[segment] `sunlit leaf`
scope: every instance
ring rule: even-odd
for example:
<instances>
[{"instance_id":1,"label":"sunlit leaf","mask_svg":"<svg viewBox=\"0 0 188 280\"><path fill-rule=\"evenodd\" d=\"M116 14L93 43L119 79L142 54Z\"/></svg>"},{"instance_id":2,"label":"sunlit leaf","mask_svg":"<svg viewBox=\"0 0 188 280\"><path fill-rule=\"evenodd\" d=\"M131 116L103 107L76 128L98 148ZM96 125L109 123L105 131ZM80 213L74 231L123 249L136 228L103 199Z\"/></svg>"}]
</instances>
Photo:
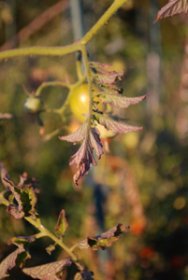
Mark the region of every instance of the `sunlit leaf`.
<instances>
[{"instance_id":1,"label":"sunlit leaf","mask_svg":"<svg viewBox=\"0 0 188 280\"><path fill-rule=\"evenodd\" d=\"M160 19L176 15L176 14L187 13L188 13L188 0L170 0L166 5L161 8L157 15L157 16L156 20L160 20Z\"/></svg>"},{"instance_id":2,"label":"sunlit leaf","mask_svg":"<svg viewBox=\"0 0 188 280\"><path fill-rule=\"evenodd\" d=\"M78 244L80 249L92 248L93 250L104 249L111 246L114 242L118 240L121 234L129 231L129 227L121 224L119 224L108 231L94 237L89 237Z\"/></svg>"},{"instance_id":3,"label":"sunlit leaf","mask_svg":"<svg viewBox=\"0 0 188 280\"><path fill-rule=\"evenodd\" d=\"M105 102L113 104L113 106L120 108L124 108L124 109L129 107L130 105L134 105L139 103L145 99L146 97L147 96L134 97L130 98L132 97L127 97L114 95L110 94L111 95L108 95L106 100Z\"/></svg>"},{"instance_id":4,"label":"sunlit leaf","mask_svg":"<svg viewBox=\"0 0 188 280\"><path fill-rule=\"evenodd\" d=\"M23 269L23 272L33 278L39 279L42 280L57 280L61 279L56 275L59 273L63 271L66 267L71 265L71 261L67 259L66 260L62 260L42 265Z\"/></svg>"},{"instance_id":5,"label":"sunlit leaf","mask_svg":"<svg viewBox=\"0 0 188 280\"><path fill-rule=\"evenodd\" d=\"M85 136L85 135L87 128L87 123L85 123L79 127L76 131L66 136L62 136L58 138L61 140L64 140L68 142L76 143L77 142L81 142Z\"/></svg>"},{"instance_id":6,"label":"sunlit leaf","mask_svg":"<svg viewBox=\"0 0 188 280\"><path fill-rule=\"evenodd\" d=\"M116 121L111 118L103 116L102 115L99 119L99 123L105 127L107 129L119 134L122 133L126 133L135 131L139 131L142 130L142 127L138 126L134 126L126 124L120 121Z\"/></svg>"},{"instance_id":7,"label":"sunlit leaf","mask_svg":"<svg viewBox=\"0 0 188 280\"><path fill-rule=\"evenodd\" d=\"M77 186L79 184L79 180L89 171L91 165L95 165L96 163L96 159L100 159L101 156L103 152L103 146L98 133L96 129L95 128L91 128L89 132L87 131L86 130L86 135L79 149L72 157L70 163L70 165L75 165L77 169L76 173L74 175L74 182Z\"/></svg>"},{"instance_id":8,"label":"sunlit leaf","mask_svg":"<svg viewBox=\"0 0 188 280\"><path fill-rule=\"evenodd\" d=\"M4 279L5 277L9 276L8 271L12 269L16 264L16 262L18 255L22 253L23 251L24 253L24 249L23 246L20 246L20 247L6 257L0 264L0 279Z\"/></svg>"}]
</instances>

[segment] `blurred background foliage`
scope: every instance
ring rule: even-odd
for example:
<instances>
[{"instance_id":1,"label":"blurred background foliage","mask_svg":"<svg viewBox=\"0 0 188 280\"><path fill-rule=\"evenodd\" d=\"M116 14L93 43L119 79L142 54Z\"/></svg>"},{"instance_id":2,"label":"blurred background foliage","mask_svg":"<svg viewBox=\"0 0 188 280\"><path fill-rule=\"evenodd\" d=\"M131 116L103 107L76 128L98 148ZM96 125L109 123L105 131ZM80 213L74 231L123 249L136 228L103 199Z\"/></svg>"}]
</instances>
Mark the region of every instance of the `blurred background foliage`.
<instances>
[{"instance_id":1,"label":"blurred background foliage","mask_svg":"<svg viewBox=\"0 0 188 280\"><path fill-rule=\"evenodd\" d=\"M27 113L24 108L27 92L33 92L44 81L69 79L75 82L75 56L59 58L16 58L0 62L0 113L10 112L15 117L11 120L0 120L0 160L5 163L13 177L18 178L18 174L26 171L38 180L40 192L39 197L39 212L44 223L50 229L54 229L59 211L66 208L69 224L66 240L73 245L75 241L109 228L120 222L131 225L131 232L114 245L110 250L102 252L98 255L84 252L84 262L96 273L96 279L125 279L130 280L145 279L164 279L179 280L188 279L188 201L187 197L188 165L187 121L188 113L188 47L186 35L186 16L180 16L154 23L156 12L166 1L145 0L141 1L129 0L92 41L89 46L90 59L114 64L115 69L125 69L125 78L123 82L124 94L129 97L147 94L147 101L121 113L130 123L144 126L142 133L132 133L109 140L110 150L84 180L82 191L75 191L72 182L72 173L68 165L68 159L75 149L70 144L59 141L57 137L47 142L41 140L37 118ZM68 1L62 1L62 10L57 9L53 18L46 17L41 27L42 13L53 6L57 2L50 0L40 1L0 0L0 50L12 47L63 45L73 41L72 20ZM10 249L5 243L14 235L32 234L33 230L26 223L13 220L1 207L0 212L0 258L5 257ZM84 25L84 31L88 30L110 4L110 0L83 0L82 5L82 14ZM47 244L47 240L33 246L31 250L33 258L28 261L28 265L35 265L59 258L65 253L57 251L49 256L43 249ZM62 103L67 92L58 87L45 88L45 104L55 107ZM48 132L61 125L59 118L52 114L46 114L41 116ZM60 135L75 128L76 122L70 115ZM13 272L10 279L30 279ZM35 19L37 20L35 28L27 26ZM19 36L14 36L21 32L25 28L29 28Z\"/></svg>"}]
</instances>

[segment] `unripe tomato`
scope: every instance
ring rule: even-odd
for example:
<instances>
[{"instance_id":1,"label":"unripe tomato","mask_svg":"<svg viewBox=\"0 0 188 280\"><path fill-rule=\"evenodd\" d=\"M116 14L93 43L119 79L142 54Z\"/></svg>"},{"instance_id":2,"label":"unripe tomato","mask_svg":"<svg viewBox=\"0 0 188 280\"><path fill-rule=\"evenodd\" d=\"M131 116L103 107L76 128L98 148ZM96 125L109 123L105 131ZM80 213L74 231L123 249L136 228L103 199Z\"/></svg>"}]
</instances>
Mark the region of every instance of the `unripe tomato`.
<instances>
[{"instance_id":1,"label":"unripe tomato","mask_svg":"<svg viewBox=\"0 0 188 280\"><path fill-rule=\"evenodd\" d=\"M29 96L31 97L28 97L24 105L27 110L32 113L36 113L40 111L42 106L41 104L41 100L37 97L33 96Z\"/></svg>"},{"instance_id":2,"label":"unripe tomato","mask_svg":"<svg viewBox=\"0 0 188 280\"><path fill-rule=\"evenodd\" d=\"M80 122L84 122L89 111L89 102L90 102L88 86L87 84L83 84L81 85L76 87L71 90L70 94L69 105L70 103L70 108L73 114Z\"/></svg>"}]
</instances>

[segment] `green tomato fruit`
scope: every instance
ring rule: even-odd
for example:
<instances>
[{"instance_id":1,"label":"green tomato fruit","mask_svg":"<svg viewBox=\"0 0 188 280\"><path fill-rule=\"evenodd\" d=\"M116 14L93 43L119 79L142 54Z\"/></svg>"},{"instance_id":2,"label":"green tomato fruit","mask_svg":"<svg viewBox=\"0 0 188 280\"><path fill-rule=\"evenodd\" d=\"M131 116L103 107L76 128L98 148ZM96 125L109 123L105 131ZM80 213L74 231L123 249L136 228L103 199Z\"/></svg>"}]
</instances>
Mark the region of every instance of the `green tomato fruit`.
<instances>
[{"instance_id":1,"label":"green tomato fruit","mask_svg":"<svg viewBox=\"0 0 188 280\"><path fill-rule=\"evenodd\" d=\"M41 100L37 97L32 96L28 97L24 105L27 110L32 113L36 113L40 111L41 109Z\"/></svg>"},{"instance_id":2,"label":"green tomato fruit","mask_svg":"<svg viewBox=\"0 0 188 280\"><path fill-rule=\"evenodd\" d=\"M70 96L69 103L71 111L76 118L81 122L84 122L86 118L89 111L89 102L90 102L88 86L87 84L83 84L79 86L72 89L70 93Z\"/></svg>"}]
</instances>

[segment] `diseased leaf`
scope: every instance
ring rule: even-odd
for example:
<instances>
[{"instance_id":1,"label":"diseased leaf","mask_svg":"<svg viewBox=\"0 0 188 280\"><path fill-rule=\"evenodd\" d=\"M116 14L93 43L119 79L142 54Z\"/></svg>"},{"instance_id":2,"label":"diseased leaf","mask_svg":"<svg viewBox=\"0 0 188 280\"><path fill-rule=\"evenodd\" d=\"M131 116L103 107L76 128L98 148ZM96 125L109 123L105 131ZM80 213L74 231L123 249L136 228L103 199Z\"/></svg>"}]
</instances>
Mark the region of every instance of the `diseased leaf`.
<instances>
[{"instance_id":1,"label":"diseased leaf","mask_svg":"<svg viewBox=\"0 0 188 280\"><path fill-rule=\"evenodd\" d=\"M66 210L62 209L59 215L57 223L55 227L56 232L60 235L63 236L64 236L65 232L68 227L68 223L66 218L65 211Z\"/></svg>"},{"instance_id":2,"label":"diseased leaf","mask_svg":"<svg viewBox=\"0 0 188 280\"><path fill-rule=\"evenodd\" d=\"M4 279L5 277L9 276L8 271L12 269L14 266L15 268L17 258L19 254L20 254L25 251L24 250L23 246L20 246L20 247L6 257L0 264L0 279Z\"/></svg>"},{"instance_id":3,"label":"diseased leaf","mask_svg":"<svg viewBox=\"0 0 188 280\"><path fill-rule=\"evenodd\" d=\"M104 249L111 246L114 242L118 240L121 234L129 231L129 226L125 226L121 224L119 224L108 231L94 237L89 237L79 243L79 248L82 249L92 248L93 250Z\"/></svg>"},{"instance_id":4,"label":"diseased leaf","mask_svg":"<svg viewBox=\"0 0 188 280\"><path fill-rule=\"evenodd\" d=\"M179 14L184 13L188 13L188 0L169 0L169 2L159 10L159 11L156 18L157 21L163 18L170 17Z\"/></svg>"},{"instance_id":5,"label":"diseased leaf","mask_svg":"<svg viewBox=\"0 0 188 280\"><path fill-rule=\"evenodd\" d=\"M66 136L62 136L58 138L61 140L64 140L68 142L77 143L75 142L80 142L84 139L87 128L87 123L85 123L79 127L76 131Z\"/></svg>"},{"instance_id":6,"label":"diseased leaf","mask_svg":"<svg viewBox=\"0 0 188 280\"><path fill-rule=\"evenodd\" d=\"M127 108L131 105L133 105L137 104L145 99L146 98L145 94L144 96L136 97L127 97L114 95L110 94L112 95L108 95L105 101L107 103L112 103L117 109L117 107L120 108Z\"/></svg>"},{"instance_id":7,"label":"diseased leaf","mask_svg":"<svg viewBox=\"0 0 188 280\"><path fill-rule=\"evenodd\" d=\"M97 129L93 128L90 128L90 131L86 133L86 135L79 149L71 158L70 165L75 165L77 169L77 171L74 175L73 179L75 184L77 185L79 184L79 180L89 171L91 165L95 165L96 163L96 159L100 159L100 158L103 153L103 146L98 133Z\"/></svg>"},{"instance_id":8,"label":"diseased leaf","mask_svg":"<svg viewBox=\"0 0 188 280\"><path fill-rule=\"evenodd\" d=\"M1 179L4 186L4 187L10 191L11 195L9 195L9 200L10 204L7 208L8 212L12 215L17 219L21 219L24 215L28 216L29 215L36 215L37 213L35 208L37 200L36 195L36 193L32 185L33 181L30 181L26 175L27 174L25 174L20 177L20 181L17 186L15 185L13 181L11 181L7 172L5 168L1 164Z\"/></svg>"},{"instance_id":9,"label":"diseased leaf","mask_svg":"<svg viewBox=\"0 0 188 280\"><path fill-rule=\"evenodd\" d=\"M67 259L66 260L62 260L42 265L23 269L23 272L33 278L43 280L59 280L62 278L59 278L57 274L63 271L66 267L71 265L71 261Z\"/></svg>"},{"instance_id":10,"label":"diseased leaf","mask_svg":"<svg viewBox=\"0 0 188 280\"><path fill-rule=\"evenodd\" d=\"M26 216L30 215L34 215L38 214L36 212L35 206L36 208L37 199L35 191L32 186L25 186L20 190L20 194L22 203L23 210Z\"/></svg>"},{"instance_id":11,"label":"diseased leaf","mask_svg":"<svg viewBox=\"0 0 188 280\"><path fill-rule=\"evenodd\" d=\"M122 122L116 121L112 119L107 117L101 116L99 119L99 123L105 127L107 129L119 134L120 133L126 133L136 131L142 130L142 127L136 126L128 125Z\"/></svg>"}]
</instances>

